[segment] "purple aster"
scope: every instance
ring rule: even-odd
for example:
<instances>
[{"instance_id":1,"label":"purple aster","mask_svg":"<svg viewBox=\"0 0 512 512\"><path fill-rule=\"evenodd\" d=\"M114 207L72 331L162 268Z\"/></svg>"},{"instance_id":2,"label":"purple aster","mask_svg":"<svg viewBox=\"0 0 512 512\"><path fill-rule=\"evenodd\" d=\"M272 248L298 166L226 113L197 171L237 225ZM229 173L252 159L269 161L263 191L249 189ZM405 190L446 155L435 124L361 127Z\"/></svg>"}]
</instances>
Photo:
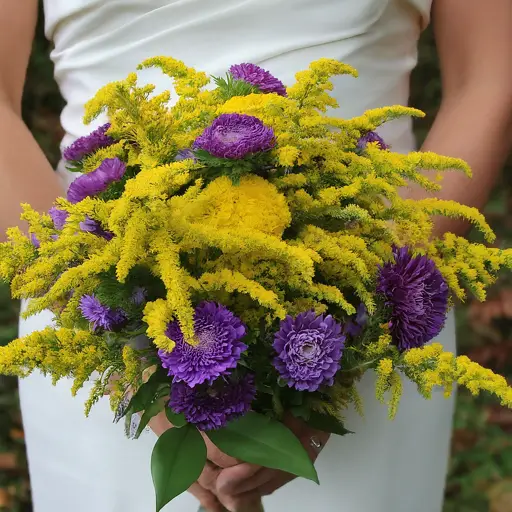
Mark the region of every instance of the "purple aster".
<instances>
[{"instance_id":1,"label":"purple aster","mask_svg":"<svg viewBox=\"0 0 512 512\"><path fill-rule=\"evenodd\" d=\"M377 291L385 297L387 306L391 307L391 332L394 342L400 350L404 350L415 347L421 347L440 333L444 325L447 313L449 290L447 283L433 261L425 256L413 256L407 247L393 249L394 261L387 263L380 268Z\"/></svg>"},{"instance_id":2,"label":"purple aster","mask_svg":"<svg viewBox=\"0 0 512 512\"><path fill-rule=\"evenodd\" d=\"M178 152L175 158L175 161L182 161L187 159L191 159L195 161L196 159L194 152L190 149L185 149L178 151Z\"/></svg>"},{"instance_id":3,"label":"purple aster","mask_svg":"<svg viewBox=\"0 0 512 512\"><path fill-rule=\"evenodd\" d=\"M63 158L69 161L78 161L88 154L92 153L98 149L112 145L116 141L111 137L105 134L110 127L110 124L108 123L101 126L86 136L79 138L63 151Z\"/></svg>"},{"instance_id":4,"label":"purple aster","mask_svg":"<svg viewBox=\"0 0 512 512\"><path fill-rule=\"evenodd\" d=\"M86 215L86 219L79 224L81 230L85 232L89 232L98 236L102 237L107 240L111 240L114 236L112 232L104 230L99 222L93 219Z\"/></svg>"},{"instance_id":5,"label":"purple aster","mask_svg":"<svg viewBox=\"0 0 512 512\"><path fill-rule=\"evenodd\" d=\"M40 242L37 236L33 233L31 233L30 236L30 240L33 246L37 249L39 249L40 245Z\"/></svg>"},{"instance_id":6,"label":"purple aster","mask_svg":"<svg viewBox=\"0 0 512 512\"><path fill-rule=\"evenodd\" d=\"M267 151L274 146L274 133L272 128L268 127L259 119L250 115L236 114L223 114L216 118L210 126L206 128L202 135L198 137L194 143L194 148L202 149L219 158L241 159L250 154Z\"/></svg>"},{"instance_id":7,"label":"purple aster","mask_svg":"<svg viewBox=\"0 0 512 512\"><path fill-rule=\"evenodd\" d=\"M358 336L366 324L368 320L368 312L366 307L364 303L360 303L357 309L355 317L350 320L345 324L344 333L353 336Z\"/></svg>"},{"instance_id":8,"label":"purple aster","mask_svg":"<svg viewBox=\"0 0 512 512\"><path fill-rule=\"evenodd\" d=\"M248 375L240 379L227 381L220 379L209 386L205 384L192 388L183 382L176 382L172 384L169 405L174 412L184 414L187 422L193 424L202 431L221 428L231 421L246 414L249 410L256 393L253 375Z\"/></svg>"},{"instance_id":9,"label":"purple aster","mask_svg":"<svg viewBox=\"0 0 512 512\"><path fill-rule=\"evenodd\" d=\"M248 63L241 63L243 64L234 65L228 70L234 79L244 81L256 87L263 93L275 93L282 96L287 96L286 89L282 82L264 69L254 64Z\"/></svg>"},{"instance_id":10,"label":"purple aster","mask_svg":"<svg viewBox=\"0 0 512 512\"><path fill-rule=\"evenodd\" d=\"M289 387L293 387L298 390L316 391L321 385L333 386L335 373L340 369L340 361L345 340L342 330L342 326L331 316L316 315L314 310L299 314L296 318L288 316L281 322L280 329L275 336L273 346L278 355L272 363L282 378L286 381Z\"/></svg>"},{"instance_id":11,"label":"purple aster","mask_svg":"<svg viewBox=\"0 0 512 512\"><path fill-rule=\"evenodd\" d=\"M64 227L66 221L69 215L67 211L59 209L53 206L48 212L54 224L55 229L60 230Z\"/></svg>"},{"instance_id":12,"label":"purple aster","mask_svg":"<svg viewBox=\"0 0 512 512\"><path fill-rule=\"evenodd\" d=\"M378 146L381 150L388 149L389 147L384 141L377 133L373 131L369 131L364 135L360 137L357 143L357 149L364 150L367 144L377 142Z\"/></svg>"},{"instance_id":13,"label":"purple aster","mask_svg":"<svg viewBox=\"0 0 512 512\"><path fill-rule=\"evenodd\" d=\"M112 183L120 180L126 171L126 164L116 157L103 160L99 167L90 173L81 175L70 184L67 196L68 200L72 203L78 203L86 197L96 195L104 191Z\"/></svg>"},{"instance_id":14,"label":"purple aster","mask_svg":"<svg viewBox=\"0 0 512 512\"><path fill-rule=\"evenodd\" d=\"M147 291L144 287L138 286L134 288L131 299L134 304L138 306L142 305L145 302L147 298Z\"/></svg>"},{"instance_id":15,"label":"purple aster","mask_svg":"<svg viewBox=\"0 0 512 512\"><path fill-rule=\"evenodd\" d=\"M103 330L112 331L126 323L127 319L126 313L120 309L114 309L104 305L93 295L85 295L81 297L79 306L83 316L87 320L92 323L94 330L105 329Z\"/></svg>"},{"instance_id":16,"label":"purple aster","mask_svg":"<svg viewBox=\"0 0 512 512\"><path fill-rule=\"evenodd\" d=\"M191 345L185 341L179 325L176 321L170 323L165 334L177 344L170 353L159 349L159 355L163 367L168 369L168 375L174 377L174 382L184 381L191 387L207 382L211 382L222 375L228 375L230 370L236 367L242 352L248 348L241 340L246 332L246 328L239 318L222 305L211 302L202 302L195 310L194 325L197 344Z\"/></svg>"}]
</instances>

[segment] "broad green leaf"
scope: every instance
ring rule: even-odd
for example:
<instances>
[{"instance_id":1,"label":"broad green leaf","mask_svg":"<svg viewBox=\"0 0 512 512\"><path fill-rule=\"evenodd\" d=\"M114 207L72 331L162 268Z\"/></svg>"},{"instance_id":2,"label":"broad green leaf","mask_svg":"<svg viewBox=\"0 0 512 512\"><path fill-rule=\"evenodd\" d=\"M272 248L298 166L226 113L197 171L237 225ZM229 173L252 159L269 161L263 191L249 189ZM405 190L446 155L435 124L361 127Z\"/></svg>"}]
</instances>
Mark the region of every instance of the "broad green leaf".
<instances>
[{"instance_id":1,"label":"broad green leaf","mask_svg":"<svg viewBox=\"0 0 512 512\"><path fill-rule=\"evenodd\" d=\"M260 465L265 467L277 469L318 482L318 477L315 468L306 451L296 436L285 426L281 423L259 414L252 412L230 423L222 429L209 431L208 436L211 440L220 450L233 457L247 462Z\"/></svg>"},{"instance_id":2,"label":"broad green leaf","mask_svg":"<svg viewBox=\"0 0 512 512\"><path fill-rule=\"evenodd\" d=\"M165 410L166 416L169 422L176 428L180 428L186 425L187 423L184 415L182 414L176 413L168 406L166 406Z\"/></svg>"},{"instance_id":3,"label":"broad green leaf","mask_svg":"<svg viewBox=\"0 0 512 512\"><path fill-rule=\"evenodd\" d=\"M344 427L343 423L342 423L336 418L332 416L322 414L312 411L306 423L311 427L326 432L343 436L344 435L353 433Z\"/></svg>"},{"instance_id":4,"label":"broad green leaf","mask_svg":"<svg viewBox=\"0 0 512 512\"><path fill-rule=\"evenodd\" d=\"M156 511L158 512L168 503L177 496L184 492L198 479L205 465L207 456L206 447L201 435L192 424L179 429L172 428L164 432L157 441L153 450L151 460L151 468L156 497Z\"/></svg>"},{"instance_id":5,"label":"broad green leaf","mask_svg":"<svg viewBox=\"0 0 512 512\"><path fill-rule=\"evenodd\" d=\"M164 376L161 371L155 371L150 377L147 382L141 385L130 401L125 413L135 413L144 410L153 400L158 391L158 389L162 383Z\"/></svg>"},{"instance_id":6,"label":"broad green leaf","mask_svg":"<svg viewBox=\"0 0 512 512\"><path fill-rule=\"evenodd\" d=\"M138 439L143 431L146 427L151 419L159 413L164 411L165 407L164 403L161 399L155 401L148 405L141 417L140 422L135 435L133 438Z\"/></svg>"}]
</instances>

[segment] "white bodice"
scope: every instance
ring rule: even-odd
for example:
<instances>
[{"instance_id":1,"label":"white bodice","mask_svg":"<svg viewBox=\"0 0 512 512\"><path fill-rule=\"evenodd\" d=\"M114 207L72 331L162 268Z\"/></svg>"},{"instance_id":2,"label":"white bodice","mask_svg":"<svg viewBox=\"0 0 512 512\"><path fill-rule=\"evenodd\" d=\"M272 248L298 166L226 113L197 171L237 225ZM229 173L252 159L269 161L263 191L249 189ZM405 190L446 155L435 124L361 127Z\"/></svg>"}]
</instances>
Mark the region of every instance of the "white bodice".
<instances>
[{"instance_id":1,"label":"white bodice","mask_svg":"<svg viewBox=\"0 0 512 512\"><path fill-rule=\"evenodd\" d=\"M408 101L410 71L416 65L418 36L422 27L428 22L431 0L45 0L46 34L54 43L52 58L55 64L55 76L67 104L62 113L62 124L66 134L63 146L92 129L82 124L83 104L106 82L123 78L143 59L157 55L169 55L182 60L187 64L215 75L223 75L232 63L253 62L270 70L286 84L292 83L296 71L306 68L310 61L323 57L335 58L357 67L360 78L340 77L335 84L335 94L340 104L340 114L344 116L358 115L367 108L397 103L404 104ZM409 120L392 123L382 132L397 151L410 149L413 144ZM159 89L171 87L169 79L151 69L143 79L156 83Z\"/></svg>"}]
</instances>

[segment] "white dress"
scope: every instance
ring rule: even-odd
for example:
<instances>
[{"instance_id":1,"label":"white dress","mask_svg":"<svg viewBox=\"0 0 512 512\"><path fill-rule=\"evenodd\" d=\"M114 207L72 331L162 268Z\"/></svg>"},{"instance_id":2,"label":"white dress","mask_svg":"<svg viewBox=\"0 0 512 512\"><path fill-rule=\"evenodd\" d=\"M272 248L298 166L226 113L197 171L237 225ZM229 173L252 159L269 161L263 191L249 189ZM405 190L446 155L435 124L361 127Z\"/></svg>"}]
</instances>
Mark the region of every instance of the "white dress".
<instances>
[{"instance_id":1,"label":"white dress","mask_svg":"<svg viewBox=\"0 0 512 512\"><path fill-rule=\"evenodd\" d=\"M56 45L53 54L56 78L67 103L61 118L66 134L64 146L92 129L82 125L83 104L106 82L125 77L142 59L159 54L171 55L212 74L222 75L232 63L251 62L264 66L286 83L291 83L295 72L306 67L311 60L323 57L338 58L358 68L361 78L342 77L334 83L342 116L354 116L371 107L408 102L410 72L416 62L419 31L427 23L431 0L45 0L46 32ZM352 512L441 512L454 400L445 400L439 392L429 403L419 397L413 385L407 385L397 420L388 422L386 408L374 400L374 376L368 375L359 386L366 404L365 420L349 410L346 426L357 433L343 438L333 437L317 461L320 487L299 478L265 500L266 512L308 512L314 510ZM156 437L148 431L137 442L124 438L122 425L115 425L106 400L96 406L87 420L82 413L87 389L72 399L68 380L53 387L47 379L37 374L21 382L21 397L29 458L35 512L151 512L155 506L150 471L150 455ZM410 121L404 119L384 127L381 133L396 151L409 151L414 145ZM192 496L185 494L166 507L166 511L195 512L199 506ZM50 314L42 314L20 323L21 335L51 323ZM449 350L456 348L453 316L439 339ZM146 73L144 79L157 83L161 90L171 85L167 79L154 71Z\"/></svg>"}]
</instances>

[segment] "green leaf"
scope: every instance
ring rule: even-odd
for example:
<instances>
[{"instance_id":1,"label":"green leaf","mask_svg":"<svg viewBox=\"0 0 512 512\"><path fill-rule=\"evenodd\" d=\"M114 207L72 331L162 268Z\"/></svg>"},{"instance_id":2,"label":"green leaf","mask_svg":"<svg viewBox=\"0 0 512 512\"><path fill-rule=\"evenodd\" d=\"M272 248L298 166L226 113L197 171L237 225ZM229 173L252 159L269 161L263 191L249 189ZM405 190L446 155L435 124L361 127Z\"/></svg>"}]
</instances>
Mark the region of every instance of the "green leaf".
<instances>
[{"instance_id":1,"label":"green leaf","mask_svg":"<svg viewBox=\"0 0 512 512\"><path fill-rule=\"evenodd\" d=\"M183 428L177 429L169 429L160 436L153 449L151 460L151 468L156 497L156 511L158 512L168 503L177 496L184 492L198 479L205 465L207 453L205 443L197 429L190 424Z\"/></svg>"},{"instance_id":2,"label":"green leaf","mask_svg":"<svg viewBox=\"0 0 512 512\"><path fill-rule=\"evenodd\" d=\"M156 370L150 377L146 383L142 384L138 390L133 396L124 414L140 412L145 409L154 399L157 394L159 389L162 384L169 380L163 371Z\"/></svg>"},{"instance_id":3,"label":"green leaf","mask_svg":"<svg viewBox=\"0 0 512 512\"><path fill-rule=\"evenodd\" d=\"M277 469L318 482L318 477L315 468L306 451L296 436L285 426L281 423L259 414L251 412L241 418L230 423L222 429L209 431L208 436L211 440L220 450L233 457L247 462L260 465L265 467Z\"/></svg>"},{"instance_id":4,"label":"green leaf","mask_svg":"<svg viewBox=\"0 0 512 512\"><path fill-rule=\"evenodd\" d=\"M342 422L333 416L322 414L312 411L306 423L311 427L326 432L343 436L344 435L353 433L345 428Z\"/></svg>"},{"instance_id":5,"label":"green leaf","mask_svg":"<svg viewBox=\"0 0 512 512\"><path fill-rule=\"evenodd\" d=\"M176 428L181 428L187 424L184 414L175 413L168 405L165 409L166 416L169 422Z\"/></svg>"},{"instance_id":6,"label":"green leaf","mask_svg":"<svg viewBox=\"0 0 512 512\"><path fill-rule=\"evenodd\" d=\"M155 416L164 410L165 406L162 400L156 400L149 405L144 411L140 420L137 430L135 434L134 439L138 439L143 431L147 426L150 420Z\"/></svg>"}]
</instances>

